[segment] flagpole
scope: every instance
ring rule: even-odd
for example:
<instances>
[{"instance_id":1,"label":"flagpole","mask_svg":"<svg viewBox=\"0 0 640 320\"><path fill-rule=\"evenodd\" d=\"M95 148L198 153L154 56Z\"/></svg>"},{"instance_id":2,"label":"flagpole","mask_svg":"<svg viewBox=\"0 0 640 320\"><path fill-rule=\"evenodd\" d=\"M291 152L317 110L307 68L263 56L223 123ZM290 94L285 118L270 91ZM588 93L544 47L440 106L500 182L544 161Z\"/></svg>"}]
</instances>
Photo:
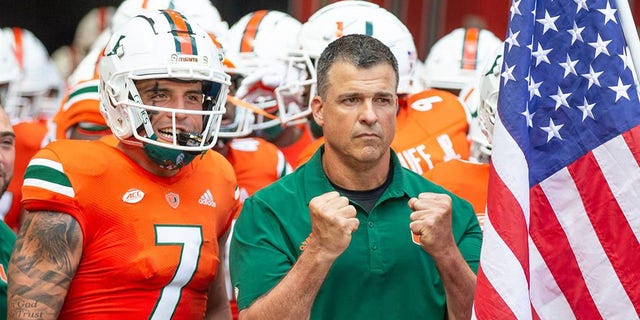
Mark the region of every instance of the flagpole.
<instances>
[{"instance_id":1,"label":"flagpole","mask_svg":"<svg viewBox=\"0 0 640 320\"><path fill-rule=\"evenodd\" d=\"M640 71L640 41L629 5L628 0L615 0L617 8L619 13L620 21L624 36L630 51L631 56L635 71L636 77L638 77L638 71ZM640 84L636 83L636 87Z\"/></svg>"}]
</instances>

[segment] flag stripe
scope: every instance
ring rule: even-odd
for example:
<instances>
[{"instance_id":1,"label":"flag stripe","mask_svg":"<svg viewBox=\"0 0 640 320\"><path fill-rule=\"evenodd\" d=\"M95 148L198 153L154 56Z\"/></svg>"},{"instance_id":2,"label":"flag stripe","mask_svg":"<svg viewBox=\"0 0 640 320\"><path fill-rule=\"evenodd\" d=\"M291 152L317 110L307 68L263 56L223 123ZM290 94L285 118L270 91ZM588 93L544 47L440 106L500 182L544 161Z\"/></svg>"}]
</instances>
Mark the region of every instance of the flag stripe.
<instances>
[{"instance_id":1,"label":"flag stripe","mask_svg":"<svg viewBox=\"0 0 640 320\"><path fill-rule=\"evenodd\" d=\"M502 298L502 296L495 291L495 289L488 280L481 267L480 269L479 267L477 277L477 286L480 291L476 291L476 294L483 296L494 305L498 306L494 308L488 308L474 309L474 318L480 320L501 319L505 320L518 319L511 311L509 307ZM500 311L499 315L497 311Z\"/></svg>"},{"instance_id":2,"label":"flag stripe","mask_svg":"<svg viewBox=\"0 0 640 320\"><path fill-rule=\"evenodd\" d=\"M590 297L603 318L610 319L614 314L623 315L625 319L630 319L628 311L635 313L633 307L612 266L589 218L588 213L583 204L577 185L573 184L573 179L568 169L562 169L549 178L541 182L540 186L549 201L549 212L555 213L557 220L561 226L569 246L566 250L573 253L572 261L580 269L575 272L566 273L561 263L555 263L560 269L553 271L557 279L561 277L568 282L572 280L573 286L568 285L562 289L569 300L577 308L582 308L586 298ZM586 156L577 161L577 166L581 166L590 159ZM576 290L576 282L586 285L587 290ZM559 257L564 263L568 261L566 252L564 257ZM603 203L596 200L601 206L605 204ZM602 210L600 206L595 210ZM593 191L589 195L594 196ZM550 238L547 234L546 238Z\"/></svg>"},{"instance_id":3,"label":"flag stripe","mask_svg":"<svg viewBox=\"0 0 640 320\"><path fill-rule=\"evenodd\" d=\"M623 137L629 149L636 161L636 164L640 164L640 127L636 127L623 134Z\"/></svg>"},{"instance_id":4,"label":"flag stripe","mask_svg":"<svg viewBox=\"0 0 640 320\"><path fill-rule=\"evenodd\" d=\"M527 179L527 173L513 169L526 167L524 156L513 139L501 124L501 120L496 117L496 126L494 130L502 134L497 135L493 145L502 145L502 148L493 148L498 155L494 153L489 175L489 189L488 208L499 207L511 214L503 215L487 216L484 229L481 261L485 261L485 267L483 271L488 281L493 284L492 290L498 293L503 299L504 303L518 319L531 319L531 310L527 294L528 282L528 245L527 234L519 231L527 228L527 216L524 208L528 208L528 189L526 185L522 188L519 184L523 179ZM476 312L490 311L484 307L476 308ZM482 290L482 285L478 284L476 290ZM494 303L490 298L486 303ZM491 308L494 312L499 308ZM496 319L492 317L480 319Z\"/></svg>"},{"instance_id":5,"label":"flag stripe","mask_svg":"<svg viewBox=\"0 0 640 320\"><path fill-rule=\"evenodd\" d=\"M594 302L589 293L569 242L560 222L554 212L541 186L535 186L531 192L531 199L536 201L537 205L532 209L531 216L532 217L529 230L532 240L536 246L553 276L558 286L566 297L569 304L576 314L579 314L576 309L580 308L595 316L599 314ZM547 183L552 184L548 180Z\"/></svg>"},{"instance_id":6,"label":"flag stripe","mask_svg":"<svg viewBox=\"0 0 640 320\"><path fill-rule=\"evenodd\" d=\"M582 179L575 179L584 202L590 222L606 255L615 273L611 277L615 285L619 281L620 285L625 292L618 294L626 296L618 302L622 303L628 300L629 305L619 306L633 309L635 304L636 313L640 304L637 287L640 280L637 273L632 272L640 269L640 260L634 255L628 255L627 252L640 252L640 245L618 203L630 199L619 193L614 194L608 186L610 186L593 154L589 153L581 160L569 166L568 169L573 177L582 177ZM615 146L615 142L624 141L621 136L596 149L602 154L605 147ZM614 166L620 170L615 159L601 159L604 166ZM628 187L639 189L640 180L636 180L636 184ZM602 209L609 214L604 215L599 213ZM635 168L635 174L638 175L638 168ZM631 192L636 196L635 192Z\"/></svg>"},{"instance_id":7,"label":"flag stripe","mask_svg":"<svg viewBox=\"0 0 640 320\"><path fill-rule=\"evenodd\" d=\"M640 216L635 214L640 206L640 167L637 160L632 153L632 146L627 144L626 134L621 138L616 138L601 147L594 149L593 153L599 164L613 194L617 195L618 202L635 237L637 242L640 235ZM640 133L639 127L629 132L629 134ZM638 145L640 145L640 141L637 141Z\"/></svg>"},{"instance_id":8,"label":"flag stripe","mask_svg":"<svg viewBox=\"0 0 640 320\"><path fill-rule=\"evenodd\" d=\"M558 286L543 258L530 238L530 248L532 248L530 256L530 262L531 268L530 275L531 281L530 285L531 299L531 303L534 310L539 316L533 318L548 319L556 319L571 320L576 318L566 298Z\"/></svg>"},{"instance_id":9,"label":"flag stripe","mask_svg":"<svg viewBox=\"0 0 640 320\"><path fill-rule=\"evenodd\" d=\"M513 170L517 168L526 167L526 160L515 142L505 130L501 140L494 142L498 145L509 146L498 149L497 152L510 151L505 154L500 154L492 158L492 166L489 173L489 188L488 193L493 195L487 199L487 206L512 213L508 215L498 215L491 218L492 224L502 240L506 242L511 252L515 254L525 272L528 272L528 258L527 235L520 230L527 230L527 212L523 209L528 207L527 194L528 190L517 185L526 178L526 174L521 170ZM495 127L497 131L504 130L504 127ZM496 119L496 123L501 123L500 119ZM521 193L516 192L518 189Z\"/></svg>"},{"instance_id":10,"label":"flag stripe","mask_svg":"<svg viewBox=\"0 0 640 320\"><path fill-rule=\"evenodd\" d=\"M483 233L483 244L481 256L481 261L486 261L484 265L482 275L478 275L478 282L476 293L481 295L487 299L487 303L498 306L500 308L475 308L479 319L501 319L501 317L493 317L498 314L507 316L511 314L517 319L529 319L530 312L526 290L521 289L527 287L527 281L520 263L513 254L509 254L509 248L496 233L492 223L486 218ZM502 301L488 298L493 291L502 297ZM482 283L491 284L490 287L485 288ZM503 306L509 306L505 309Z\"/></svg>"}]
</instances>

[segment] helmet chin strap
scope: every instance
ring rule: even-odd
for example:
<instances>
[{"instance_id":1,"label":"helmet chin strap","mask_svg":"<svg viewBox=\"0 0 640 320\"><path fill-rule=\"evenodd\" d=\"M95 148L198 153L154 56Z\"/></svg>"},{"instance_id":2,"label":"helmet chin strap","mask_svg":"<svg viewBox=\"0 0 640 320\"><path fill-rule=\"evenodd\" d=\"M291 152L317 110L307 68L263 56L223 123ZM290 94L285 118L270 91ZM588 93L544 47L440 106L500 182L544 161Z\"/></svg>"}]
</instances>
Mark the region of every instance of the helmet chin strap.
<instances>
[{"instance_id":1,"label":"helmet chin strap","mask_svg":"<svg viewBox=\"0 0 640 320\"><path fill-rule=\"evenodd\" d=\"M144 143L143 149L148 157L160 167L167 170L174 170L179 169L190 163L199 154L204 154L206 150L201 152L195 151L187 151L172 149L148 143ZM200 134L188 133L182 133L177 135L177 139L179 144L184 146L197 145L202 141L202 137ZM157 141L158 137L154 134L149 138L156 141Z\"/></svg>"}]
</instances>

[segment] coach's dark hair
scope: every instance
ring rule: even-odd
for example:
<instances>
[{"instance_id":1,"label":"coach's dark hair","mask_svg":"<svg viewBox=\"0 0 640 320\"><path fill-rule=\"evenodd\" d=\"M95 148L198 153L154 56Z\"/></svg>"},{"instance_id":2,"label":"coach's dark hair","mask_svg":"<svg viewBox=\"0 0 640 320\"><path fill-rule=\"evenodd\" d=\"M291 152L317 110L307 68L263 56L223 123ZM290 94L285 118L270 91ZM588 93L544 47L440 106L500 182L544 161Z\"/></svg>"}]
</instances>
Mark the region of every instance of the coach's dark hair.
<instances>
[{"instance_id":1,"label":"coach's dark hair","mask_svg":"<svg viewBox=\"0 0 640 320\"><path fill-rule=\"evenodd\" d=\"M392 66L395 74L396 82L396 88L399 81L399 74L397 61L390 49L378 39L368 36L360 34L351 34L339 38L330 43L321 54L318 60L317 67L317 93L321 98L326 98L328 83L327 74L330 68L335 62L340 61L346 62L360 68L369 68L381 64L388 64Z\"/></svg>"}]
</instances>

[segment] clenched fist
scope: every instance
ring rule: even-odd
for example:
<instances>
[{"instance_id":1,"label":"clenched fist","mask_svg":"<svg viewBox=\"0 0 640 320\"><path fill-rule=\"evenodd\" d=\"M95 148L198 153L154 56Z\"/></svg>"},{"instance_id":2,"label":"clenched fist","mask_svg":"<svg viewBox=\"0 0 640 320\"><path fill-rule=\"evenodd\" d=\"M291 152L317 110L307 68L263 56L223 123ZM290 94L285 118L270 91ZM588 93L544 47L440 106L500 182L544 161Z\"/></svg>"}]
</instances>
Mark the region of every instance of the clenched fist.
<instances>
[{"instance_id":1,"label":"clenched fist","mask_svg":"<svg viewBox=\"0 0 640 320\"><path fill-rule=\"evenodd\" d=\"M316 197L310 201L309 206L312 228L312 233L311 240L306 250L313 250L329 259L335 259L347 248L351 240L351 234L358 229L359 221L356 217L356 210L354 206L349 204L349 200L334 190Z\"/></svg>"},{"instance_id":2,"label":"clenched fist","mask_svg":"<svg viewBox=\"0 0 640 320\"><path fill-rule=\"evenodd\" d=\"M456 246L452 231L451 221L452 209L452 199L446 194L425 192L409 200L408 204L412 211L410 218L411 222L409 226L414 235L418 237L423 249L437 259L441 255L446 255L449 250Z\"/></svg>"}]
</instances>

